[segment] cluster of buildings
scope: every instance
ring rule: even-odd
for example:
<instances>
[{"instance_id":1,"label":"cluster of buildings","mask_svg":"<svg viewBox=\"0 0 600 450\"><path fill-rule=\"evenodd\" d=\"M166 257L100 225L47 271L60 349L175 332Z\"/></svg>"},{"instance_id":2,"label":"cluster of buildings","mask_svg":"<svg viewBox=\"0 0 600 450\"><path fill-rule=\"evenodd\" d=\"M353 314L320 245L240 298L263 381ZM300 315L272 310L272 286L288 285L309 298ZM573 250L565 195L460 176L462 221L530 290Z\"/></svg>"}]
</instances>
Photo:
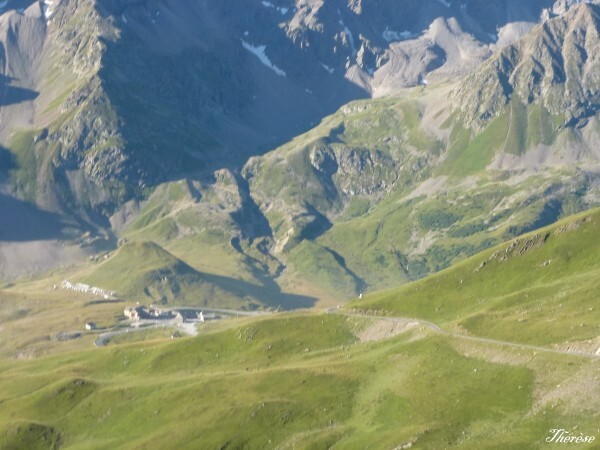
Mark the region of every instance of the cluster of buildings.
<instances>
[{"instance_id":1,"label":"cluster of buildings","mask_svg":"<svg viewBox=\"0 0 600 450\"><path fill-rule=\"evenodd\" d=\"M151 308L147 308L143 306L137 306L133 307L128 307L124 309L124 316L131 320L150 319L162 319L167 320L173 318L172 311L164 311L164 312L159 309Z\"/></svg>"},{"instance_id":2,"label":"cluster of buildings","mask_svg":"<svg viewBox=\"0 0 600 450\"><path fill-rule=\"evenodd\" d=\"M205 313L202 311L189 310L185 309L177 310L162 310L159 308L152 307L148 308L139 305L132 307L128 307L124 309L124 316L133 321L142 320L173 320L178 323L191 322L199 322L201 323L210 320L216 320L221 317L213 313Z\"/></svg>"},{"instance_id":3,"label":"cluster of buildings","mask_svg":"<svg viewBox=\"0 0 600 450\"><path fill-rule=\"evenodd\" d=\"M156 321L169 321L171 325L193 324L202 323L206 321L217 320L222 317L214 313L194 310L184 308L175 310L168 309L164 310L153 306L149 307L138 305L125 308L123 312L125 317L131 321L135 322L140 321L152 321L149 323L156 323ZM85 330L90 331L99 329L94 322L89 321L85 323Z\"/></svg>"}]
</instances>

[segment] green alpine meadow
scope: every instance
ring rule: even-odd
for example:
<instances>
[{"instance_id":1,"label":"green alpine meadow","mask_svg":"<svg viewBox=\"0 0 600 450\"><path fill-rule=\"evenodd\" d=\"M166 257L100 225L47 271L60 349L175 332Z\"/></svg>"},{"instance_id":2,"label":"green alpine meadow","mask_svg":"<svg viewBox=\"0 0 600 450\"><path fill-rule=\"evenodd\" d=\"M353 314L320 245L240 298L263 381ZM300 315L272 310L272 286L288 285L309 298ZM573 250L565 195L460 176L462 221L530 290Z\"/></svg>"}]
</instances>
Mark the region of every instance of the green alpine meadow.
<instances>
[{"instance_id":1,"label":"green alpine meadow","mask_svg":"<svg viewBox=\"0 0 600 450\"><path fill-rule=\"evenodd\" d=\"M0 3L0 450L71 449L306 449L393 450L599 448L600 438L600 0L405 0L230 0L8 0Z\"/></svg>"}]
</instances>

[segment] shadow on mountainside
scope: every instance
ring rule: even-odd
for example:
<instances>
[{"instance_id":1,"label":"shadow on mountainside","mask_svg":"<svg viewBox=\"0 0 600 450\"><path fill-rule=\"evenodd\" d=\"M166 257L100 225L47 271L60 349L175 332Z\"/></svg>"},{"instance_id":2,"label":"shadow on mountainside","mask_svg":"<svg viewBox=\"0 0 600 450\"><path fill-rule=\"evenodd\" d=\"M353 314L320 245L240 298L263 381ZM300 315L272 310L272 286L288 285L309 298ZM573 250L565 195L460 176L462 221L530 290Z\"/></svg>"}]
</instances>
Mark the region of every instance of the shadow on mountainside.
<instances>
[{"instance_id":1,"label":"shadow on mountainside","mask_svg":"<svg viewBox=\"0 0 600 450\"><path fill-rule=\"evenodd\" d=\"M20 242L27 241L58 239L64 239L68 238L67 234L65 230L68 226L59 215L38 209L35 205L16 199L8 195L0 193L0 241L16 241Z\"/></svg>"},{"instance_id":2,"label":"shadow on mountainside","mask_svg":"<svg viewBox=\"0 0 600 450\"><path fill-rule=\"evenodd\" d=\"M24 10L30 7L32 4L37 3L38 0L8 0L7 4L2 8L0 8L0 11L19 10ZM3 1L1 3L5 3L7 2Z\"/></svg>"},{"instance_id":3,"label":"shadow on mountainside","mask_svg":"<svg viewBox=\"0 0 600 450\"><path fill-rule=\"evenodd\" d=\"M482 42L489 43L495 42L498 30L509 23L522 22L539 22L542 11L553 6L556 0L531 0L526 2L519 0L500 0L492 1L470 0L404 0L400 2L396 0L386 0L363 2L358 9L347 0L332 0L326 2L317 14L321 22L335 24L340 20L352 30L355 35L363 36L369 41L388 48L391 43L385 38L385 34L401 32L412 36L420 36L437 19L449 20L454 18L462 30L473 35Z\"/></svg>"},{"instance_id":4,"label":"shadow on mountainside","mask_svg":"<svg viewBox=\"0 0 600 450\"><path fill-rule=\"evenodd\" d=\"M342 72L327 77L324 95L311 94L304 86L305 80L294 76L293 72L308 66L305 55L296 52L282 30L275 26L273 31L290 55L289 61L278 58L273 61L289 73L280 77L243 46L240 37L244 31L239 31L239 37L225 34L231 24L225 24L219 33L211 31L215 24L198 13L199 6L190 6L187 17L180 17L182 13L164 10L142 2L111 2L98 4L98 10L105 16L114 15L122 32L118 41L105 41L106 48L100 73L104 90L121 121L121 132L135 172L143 174L146 186L182 178L206 175L223 168L236 170L242 167L249 157L262 154L308 130L348 101L369 96L368 92L345 78ZM193 22L193 26L181 26L177 29L168 21L176 13L179 21ZM319 74L327 74L319 64L313 64L313 85Z\"/></svg>"},{"instance_id":5,"label":"shadow on mountainside","mask_svg":"<svg viewBox=\"0 0 600 450\"><path fill-rule=\"evenodd\" d=\"M19 103L27 101L34 100L39 94L38 92L29 89L13 86L11 86L13 79L4 75L0 75L0 107Z\"/></svg>"},{"instance_id":6,"label":"shadow on mountainside","mask_svg":"<svg viewBox=\"0 0 600 450\"><path fill-rule=\"evenodd\" d=\"M202 277L205 281L209 282L234 295L242 299L249 296L255 298L263 304L270 307L280 307L287 310L307 308L313 307L316 303L317 299L313 297L282 292L280 288L273 282L269 282L266 287L261 286L250 283L243 280L219 275L202 273Z\"/></svg>"},{"instance_id":7,"label":"shadow on mountainside","mask_svg":"<svg viewBox=\"0 0 600 450\"><path fill-rule=\"evenodd\" d=\"M0 184L8 179L10 171L16 168L16 162L14 154L4 147L0 146Z\"/></svg>"}]
</instances>

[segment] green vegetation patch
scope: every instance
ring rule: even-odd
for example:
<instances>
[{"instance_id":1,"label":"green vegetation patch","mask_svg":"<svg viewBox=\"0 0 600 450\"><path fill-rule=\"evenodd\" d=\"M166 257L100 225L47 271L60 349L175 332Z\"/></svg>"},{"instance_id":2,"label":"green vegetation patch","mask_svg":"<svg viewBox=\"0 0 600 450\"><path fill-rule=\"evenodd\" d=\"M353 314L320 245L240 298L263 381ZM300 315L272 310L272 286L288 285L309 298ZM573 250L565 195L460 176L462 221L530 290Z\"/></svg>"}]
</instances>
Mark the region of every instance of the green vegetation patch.
<instances>
[{"instance_id":1,"label":"green vegetation patch","mask_svg":"<svg viewBox=\"0 0 600 450\"><path fill-rule=\"evenodd\" d=\"M446 211L441 209L428 208L427 210L420 210L418 213L418 220L421 227L428 230L436 230L448 228L460 219L459 215L450 211Z\"/></svg>"},{"instance_id":2,"label":"green vegetation patch","mask_svg":"<svg viewBox=\"0 0 600 450\"><path fill-rule=\"evenodd\" d=\"M472 137L470 132L459 124L455 125L450 138L450 145L447 158L436 172L441 175L447 175L455 177L462 177L478 173L482 171L491 163L492 159L499 147L506 140L507 120L506 114L503 114L491 122L482 133L474 137Z\"/></svg>"},{"instance_id":3,"label":"green vegetation patch","mask_svg":"<svg viewBox=\"0 0 600 450\"><path fill-rule=\"evenodd\" d=\"M293 268L314 283L337 295L341 293L350 296L355 295L360 288L361 282L346 266L343 258L330 250L316 243L305 240L299 245L292 249L289 255L289 260Z\"/></svg>"},{"instance_id":4,"label":"green vegetation patch","mask_svg":"<svg viewBox=\"0 0 600 450\"><path fill-rule=\"evenodd\" d=\"M57 450L61 448L62 440L61 433L53 427L39 423L14 423L0 429L0 450L18 450L22 449L33 450Z\"/></svg>"}]
</instances>

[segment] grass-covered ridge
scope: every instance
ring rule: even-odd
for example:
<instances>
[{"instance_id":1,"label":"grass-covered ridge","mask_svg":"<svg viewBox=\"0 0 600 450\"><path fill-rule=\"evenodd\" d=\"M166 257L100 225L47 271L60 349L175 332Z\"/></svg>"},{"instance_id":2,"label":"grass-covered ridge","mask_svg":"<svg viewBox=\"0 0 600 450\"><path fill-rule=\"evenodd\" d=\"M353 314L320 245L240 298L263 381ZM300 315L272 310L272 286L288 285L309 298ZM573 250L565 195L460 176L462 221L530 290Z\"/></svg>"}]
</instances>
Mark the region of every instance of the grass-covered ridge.
<instances>
[{"instance_id":1,"label":"grass-covered ridge","mask_svg":"<svg viewBox=\"0 0 600 450\"><path fill-rule=\"evenodd\" d=\"M124 243L109 257L93 262L77 273L76 281L116 292L119 297L148 304L214 306L229 308L265 308L273 306L292 307L313 306L314 299L282 292L275 286L233 277L199 271L152 241L133 241ZM200 256L211 258L210 254Z\"/></svg>"},{"instance_id":2,"label":"grass-covered ridge","mask_svg":"<svg viewBox=\"0 0 600 450\"><path fill-rule=\"evenodd\" d=\"M210 176L175 179L145 189L144 200L128 206L111 218L118 240L156 245L187 265L192 272L155 267L148 275L143 261L135 274L123 263L106 264L104 274L82 273L81 279L139 300L166 301L191 297L196 304L244 305L255 308L276 305L285 294L285 308L332 304L365 292L390 288L432 274L496 244L598 204L595 176L577 169L585 161L594 161L594 152L588 141L599 121L591 119L586 130L560 128L561 120L539 104L524 105L516 96L481 131L471 131L449 105L447 95L450 85L405 91L394 97L351 102L305 133L262 156L251 158L240 172L221 168ZM15 168L10 172L21 195L32 199L47 181L35 176L34 167L61 150L50 146L51 140L37 138L39 130L15 135ZM90 186L82 191L103 195ZM80 200L64 198L74 205Z\"/></svg>"},{"instance_id":3,"label":"grass-covered ridge","mask_svg":"<svg viewBox=\"0 0 600 450\"><path fill-rule=\"evenodd\" d=\"M101 286L117 292L121 296L130 300L162 304L188 302L188 304L210 304L212 298L216 291L222 303L229 297L229 306L239 306L237 300L241 292L228 293L227 288L233 289L233 285L228 287L224 276L219 284L219 278L199 272L153 242L138 241L126 243L120 247L112 257L91 267L90 273L83 276L78 280L94 286Z\"/></svg>"}]
</instances>

